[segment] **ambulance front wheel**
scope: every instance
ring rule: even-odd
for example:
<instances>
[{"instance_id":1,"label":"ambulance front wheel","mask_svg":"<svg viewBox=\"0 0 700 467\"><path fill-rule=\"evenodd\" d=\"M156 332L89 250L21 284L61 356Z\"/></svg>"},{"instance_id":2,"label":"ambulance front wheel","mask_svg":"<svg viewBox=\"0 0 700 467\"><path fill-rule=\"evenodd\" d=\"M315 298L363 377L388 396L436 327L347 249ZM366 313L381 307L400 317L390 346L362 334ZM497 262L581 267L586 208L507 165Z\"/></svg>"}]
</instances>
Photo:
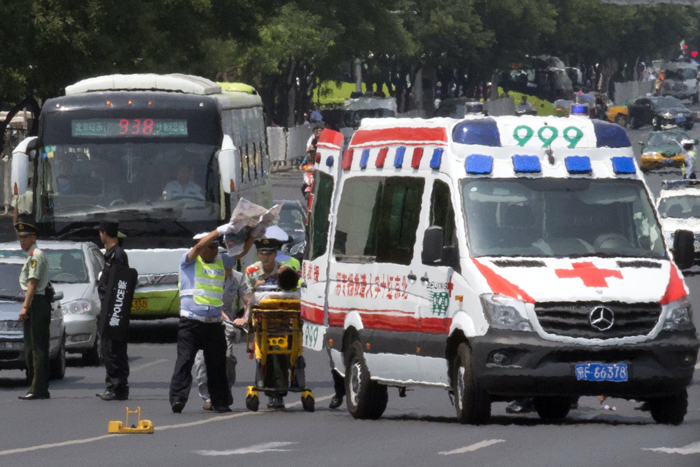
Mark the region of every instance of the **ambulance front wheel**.
<instances>
[{"instance_id":1,"label":"ambulance front wheel","mask_svg":"<svg viewBox=\"0 0 700 467\"><path fill-rule=\"evenodd\" d=\"M255 395L254 396L250 396L246 397L246 408L254 412L257 412L259 408L259 396Z\"/></svg>"},{"instance_id":2,"label":"ambulance front wheel","mask_svg":"<svg viewBox=\"0 0 700 467\"><path fill-rule=\"evenodd\" d=\"M347 407L350 414L357 419L376 419L380 418L386 408L388 400L387 386L383 385L371 380L369 371L366 365L362 348L361 343L355 340L350 346L347 352L346 359L346 370L345 383L347 399Z\"/></svg>"},{"instance_id":3,"label":"ambulance front wheel","mask_svg":"<svg viewBox=\"0 0 700 467\"><path fill-rule=\"evenodd\" d=\"M534 400L534 406L540 418L544 420L563 420L568 414L570 410L572 401L571 397L559 396L553 396L549 397L536 397Z\"/></svg>"},{"instance_id":4,"label":"ambulance front wheel","mask_svg":"<svg viewBox=\"0 0 700 467\"><path fill-rule=\"evenodd\" d=\"M477 425L486 423L490 417L491 409L491 403L488 395L480 386L478 381L474 375L471 350L465 342L458 345L453 367L453 392L455 396L455 405L458 421L463 424L473 424Z\"/></svg>"},{"instance_id":5,"label":"ambulance front wheel","mask_svg":"<svg viewBox=\"0 0 700 467\"><path fill-rule=\"evenodd\" d=\"M662 424L679 425L682 423L687 412L688 402L687 390L684 389L681 393L675 395L659 398L649 400L649 406L652 417L657 423Z\"/></svg>"}]
</instances>

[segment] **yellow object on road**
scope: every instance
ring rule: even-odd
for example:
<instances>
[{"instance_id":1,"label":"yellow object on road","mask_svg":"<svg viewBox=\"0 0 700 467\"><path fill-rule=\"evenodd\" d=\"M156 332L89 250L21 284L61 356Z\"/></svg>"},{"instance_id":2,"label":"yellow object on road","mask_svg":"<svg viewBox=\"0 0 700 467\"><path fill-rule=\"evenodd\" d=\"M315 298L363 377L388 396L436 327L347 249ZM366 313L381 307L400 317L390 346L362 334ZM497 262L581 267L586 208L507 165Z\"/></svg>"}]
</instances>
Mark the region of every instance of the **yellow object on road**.
<instances>
[{"instance_id":1,"label":"yellow object on road","mask_svg":"<svg viewBox=\"0 0 700 467\"><path fill-rule=\"evenodd\" d=\"M125 424L120 421L110 421L108 427L108 433L113 434L143 433L150 434L154 433L154 428L152 422L149 420L141 420L141 409L139 407L131 412L127 406L126 411L126 420ZM129 414L138 414L138 418L137 425L129 426Z\"/></svg>"}]
</instances>

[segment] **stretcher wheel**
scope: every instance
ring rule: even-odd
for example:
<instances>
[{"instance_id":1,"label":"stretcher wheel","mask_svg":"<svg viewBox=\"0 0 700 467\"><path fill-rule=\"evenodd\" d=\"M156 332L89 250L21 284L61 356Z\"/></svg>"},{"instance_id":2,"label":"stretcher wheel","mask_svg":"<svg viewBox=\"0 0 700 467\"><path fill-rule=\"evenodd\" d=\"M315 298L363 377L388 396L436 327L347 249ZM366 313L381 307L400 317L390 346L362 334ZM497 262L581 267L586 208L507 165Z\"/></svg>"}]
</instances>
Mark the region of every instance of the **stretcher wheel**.
<instances>
[{"instance_id":1,"label":"stretcher wheel","mask_svg":"<svg viewBox=\"0 0 700 467\"><path fill-rule=\"evenodd\" d=\"M260 404L259 396L255 395L254 396L250 396L246 397L246 408L254 412L257 412L259 408L259 402Z\"/></svg>"},{"instance_id":2,"label":"stretcher wheel","mask_svg":"<svg viewBox=\"0 0 700 467\"><path fill-rule=\"evenodd\" d=\"M305 411L310 412L314 412L315 410L315 401L313 397L314 396L303 396L302 399L302 405Z\"/></svg>"}]
</instances>

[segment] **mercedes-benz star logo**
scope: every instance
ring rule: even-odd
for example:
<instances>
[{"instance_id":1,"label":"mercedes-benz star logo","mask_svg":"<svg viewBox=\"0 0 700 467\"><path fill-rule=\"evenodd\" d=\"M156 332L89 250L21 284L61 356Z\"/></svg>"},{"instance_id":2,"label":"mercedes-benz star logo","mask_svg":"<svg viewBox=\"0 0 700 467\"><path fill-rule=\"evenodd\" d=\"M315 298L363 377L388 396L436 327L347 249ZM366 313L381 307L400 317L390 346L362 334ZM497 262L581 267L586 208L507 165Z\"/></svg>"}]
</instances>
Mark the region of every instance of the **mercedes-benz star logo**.
<instances>
[{"instance_id":1,"label":"mercedes-benz star logo","mask_svg":"<svg viewBox=\"0 0 700 467\"><path fill-rule=\"evenodd\" d=\"M592 327L600 331L604 331L608 330L613 326L614 322L614 313L609 308L602 306L597 306L590 312L589 316L589 320Z\"/></svg>"}]
</instances>

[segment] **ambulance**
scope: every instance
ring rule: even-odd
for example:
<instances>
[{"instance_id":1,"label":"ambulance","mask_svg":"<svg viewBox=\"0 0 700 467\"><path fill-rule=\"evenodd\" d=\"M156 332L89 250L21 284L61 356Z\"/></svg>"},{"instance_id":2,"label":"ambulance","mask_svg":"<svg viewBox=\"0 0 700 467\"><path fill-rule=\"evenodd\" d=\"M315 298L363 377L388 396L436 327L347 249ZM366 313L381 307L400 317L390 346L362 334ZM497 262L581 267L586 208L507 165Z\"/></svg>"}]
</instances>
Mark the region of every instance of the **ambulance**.
<instances>
[{"instance_id":1,"label":"ambulance","mask_svg":"<svg viewBox=\"0 0 700 467\"><path fill-rule=\"evenodd\" d=\"M319 140L314 192L310 201L309 240L302 271L302 310L305 347L329 352L332 368L345 378L348 411L357 419L377 419L388 405L388 387L397 387L401 396L411 386L446 388L461 423L482 424L489 420L492 402L532 396L540 418L564 419L577 395L605 395L648 402L654 421L671 424L681 423L687 411L687 388L692 379L699 346L687 289L681 271L693 262L693 233L679 230L674 237L674 258L664 238L657 213L624 128L599 120L512 116L491 118L449 119L365 119L344 152L342 134L325 129Z\"/></svg>"}]
</instances>

